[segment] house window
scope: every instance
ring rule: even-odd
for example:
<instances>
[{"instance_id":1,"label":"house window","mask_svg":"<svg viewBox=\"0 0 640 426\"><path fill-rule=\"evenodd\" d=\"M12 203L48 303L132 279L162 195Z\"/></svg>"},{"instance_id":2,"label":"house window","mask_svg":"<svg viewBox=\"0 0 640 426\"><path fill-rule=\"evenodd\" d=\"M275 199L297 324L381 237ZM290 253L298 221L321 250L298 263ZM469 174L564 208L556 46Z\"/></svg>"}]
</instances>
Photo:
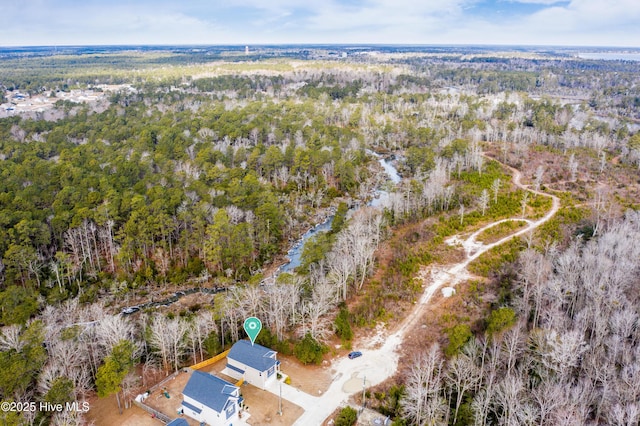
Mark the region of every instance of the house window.
<instances>
[{"instance_id":1,"label":"house window","mask_svg":"<svg viewBox=\"0 0 640 426\"><path fill-rule=\"evenodd\" d=\"M267 373L268 377L270 377L274 374L275 370L275 367L271 367L268 371Z\"/></svg>"},{"instance_id":2,"label":"house window","mask_svg":"<svg viewBox=\"0 0 640 426\"><path fill-rule=\"evenodd\" d=\"M236 409L236 405L235 403L231 403L226 410L226 418L228 419L235 414Z\"/></svg>"}]
</instances>

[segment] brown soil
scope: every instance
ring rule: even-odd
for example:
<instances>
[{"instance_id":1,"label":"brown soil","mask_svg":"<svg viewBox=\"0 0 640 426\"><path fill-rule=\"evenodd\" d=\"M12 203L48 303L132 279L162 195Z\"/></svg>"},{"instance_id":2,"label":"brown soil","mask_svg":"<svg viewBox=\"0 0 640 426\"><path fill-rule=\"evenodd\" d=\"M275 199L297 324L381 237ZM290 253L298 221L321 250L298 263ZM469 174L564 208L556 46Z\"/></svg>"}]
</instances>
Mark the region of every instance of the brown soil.
<instances>
[{"instance_id":1,"label":"brown soil","mask_svg":"<svg viewBox=\"0 0 640 426\"><path fill-rule=\"evenodd\" d=\"M114 396L108 398L91 401L91 407L88 418L95 421L96 426L130 425L131 426L161 425L162 424L158 419L154 419L149 413L134 405L130 408L125 410L122 415L118 415L117 404ZM144 401L145 404L159 411L173 419L178 417L177 411L182 402L182 391L190 376L188 373L181 372L177 376L155 391ZM199 423L184 416L191 426L198 426ZM163 390L166 390L169 394L169 398L164 397Z\"/></svg>"},{"instance_id":2,"label":"brown soil","mask_svg":"<svg viewBox=\"0 0 640 426\"><path fill-rule=\"evenodd\" d=\"M242 391L250 416L246 422L253 426L272 425L278 425L283 426L292 425L304 412L303 408L292 403L284 399L282 401L282 415L278 415L279 407L279 397L269 392L250 385L242 385Z\"/></svg>"},{"instance_id":3,"label":"brown soil","mask_svg":"<svg viewBox=\"0 0 640 426\"><path fill-rule=\"evenodd\" d=\"M582 202L593 202L595 187L604 187L613 206L613 214L617 215L635 203L640 199L640 187L638 177L637 168L621 162L619 156L611 158L609 154L604 171L600 173L600 158L592 152L578 149L574 151L575 157L579 164L577 178L575 182L570 181L570 172L567 166L570 153L563 155L550 149L536 149L528 152L525 158L519 158L509 153L507 162L522 171L523 183L529 183L533 181L533 177L538 166L542 165L545 170L543 180L543 186L547 186L560 191L570 191L575 199ZM502 154L494 150L493 153L489 148L488 152L491 157L502 159Z\"/></svg>"},{"instance_id":4,"label":"brown soil","mask_svg":"<svg viewBox=\"0 0 640 426\"><path fill-rule=\"evenodd\" d=\"M302 408L283 399L283 416L278 416L278 396L249 385L243 385L241 390L249 409L250 418L246 421L252 425L290 425L305 412ZM94 397L89 400L91 408L87 415L87 420L94 422L96 426L112 426L117 425L138 426L154 426L163 424L143 410L135 406L125 410L121 416L118 412L116 398L114 396L107 398L100 398ZM329 365L319 366L304 366L293 357L279 355L282 371L291 377L291 385L309 394L319 396L327 390L331 382L331 375ZM182 392L189 378L189 373L180 372L177 376L155 391L145 400L146 404L172 418L178 417L177 411L182 402ZM233 383L235 380L221 373L226 364L226 358L201 370L215 375ZM197 422L184 416L191 426L198 426ZM169 393L170 398L166 398L163 394L163 389ZM140 392L145 391L141 388Z\"/></svg>"},{"instance_id":5,"label":"brown soil","mask_svg":"<svg viewBox=\"0 0 640 426\"><path fill-rule=\"evenodd\" d=\"M279 399L276 395L247 384L241 386L241 391L249 410L249 416L247 423L254 425L291 425L305 411L300 407L285 400L282 401L282 416L278 415ZM155 426L163 424L143 410L136 406L126 409L122 415L118 413L116 400L115 396L102 399L94 398L90 399L91 409L88 414L87 419L94 422L96 426L112 426L116 425L139 426ZM177 411L183 401L182 392L190 376L189 373L182 372L155 391L145 400L145 404L163 413L171 418L178 417ZM281 361L287 369L287 374L293 375L292 384L307 392L313 389L316 393L321 386L323 393L330 383L330 375L321 367L306 369L297 362L285 359ZM220 373L226 364L226 360L222 360L201 371L210 372L230 382L235 383L233 379ZM199 426L198 422L187 417L183 416L191 426ZM168 392L169 398L164 395L164 391Z\"/></svg>"},{"instance_id":6,"label":"brown soil","mask_svg":"<svg viewBox=\"0 0 640 426\"><path fill-rule=\"evenodd\" d=\"M448 342L445 331L459 323L468 324L473 329L478 327L478 322L482 320L485 311L488 307L488 302L494 298L492 284L481 278L477 278L481 283L483 290L480 298L473 294L469 282L460 283L455 288L457 294L448 298L443 297L441 292L436 292L430 302L421 320L408 333L407 338L403 344L403 352L407 357L406 362L400 362L401 365L409 364L414 353L422 352L433 343L439 343L443 348Z\"/></svg>"},{"instance_id":7,"label":"brown soil","mask_svg":"<svg viewBox=\"0 0 640 426\"><path fill-rule=\"evenodd\" d=\"M437 222L437 218L428 218L418 223L410 223L401 225L395 228L392 237L381 244L376 253L376 268L374 274L366 280L362 292L353 296L346 302L351 313L362 304L371 303L371 283L382 282L388 273L395 256L394 247L403 246L410 246L407 255L411 253L418 254L425 251L431 254L434 263L441 264L447 264L462 261L465 253L459 248L450 246L446 244L439 244L435 246L432 243L434 235L431 230L433 225ZM423 286L409 301L407 297L383 301L386 313L386 317L377 321L384 322L388 331L393 332L402 322L406 315L413 311L415 298L422 294ZM359 339L368 339L379 331L370 327L353 330Z\"/></svg>"},{"instance_id":8,"label":"brown soil","mask_svg":"<svg viewBox=\"0 0 640 426\"><path fill-rule=\"evenodd\" d=\"M277 415L278 407L278 397L271 393L250 385L246 384L241 387L242 394L245 399L245 403L249 408L250 417L246 422L252 425L290 425L299 417L303 414L304 410L300 407L285 400L282 401L283 405L283 416ZM283 372L291 377L293 387L300 381L300 389L307 392L311 389L310 384L314 379L323 376L299 367L299 362L290 360L289 358L278 354L278 358L281 362L281 368ZM220 372L226 367L226 359L224 359L201 370L202 371L212 373L226 380L234 382L231 378L224 375ZM327 373L328 381L326 387L330 382L330 377ZM306 384L303 389L302 383Z\"/></svg>"},{"instance_id":9,"label":"brown soil","mask_svg":"<svg viewBox=\"0 0 640 426\"><path fill-rule=\"evenodd\" d=\"M164 384L163 386L153 392L144 402L147 405L172 418L178 417L177 412L183 402L182 391L186 385L190 377L190 373L181 372L173 379ZM164 395L163 391L169 392L169 399Z\"/></svg>"},{"instance_id":10,"label":"brown soil","mask_svg":"<svg viewBox=\"0 0 640 426\"><path fill-rule=\"evenodd\" d=\"M97 426L114 426L118 425L127 426L161 426L162 422L157 419L152 418L151 415L136 406L132 406L131 408L124 410L121 416L118 411L116 398L113 396L106 398L99 398L95 396L88 400L90 405L90 409L86 416L88 423L92 422Z\"/></svg>"},{"instance_id":11,"label":"brown soil","mask_svg":"<svg viewBox=\"0 0 640 426\"><path fill-rule=\"evenodd\" d=\"M419 321L406 333L405 338L399 350L400 355L399 368L395 375L380 384L369 389L372 396L379 392L388 392L391 386L403 383L408 372L409 367L417 354L424 352L434 344L438 344L443 349L448 343L446 335L446 330L460 323L468 324L474 332L479 331L482 319L491 302L496 299L497 284L490 282L483 278L476 278L471 281L460 283L456 286L456 293L453 297L445 298L440 291L435 293ZM360 394L355 394L349 401L356 406L361 404ZM375 398L368 398L368 404L372 409L381 403ZM481 287L481 291L473 291L470 283L474 281Z\"/></svg>"},{"instance_id":12,"label":"brown soil","mask_svg":"<svg viewBox=\"0 0 640 426\"><path fill-rule=\"evenodd\" d=\"M322 366L312 365L302 365L295 357L289 356L277 355L281 362L281 371L290 377L292 386L297 388L304 392L314 396L320 396L328 389L332 380L330 369L326 361Z\"/></svg>"}]
</instances>

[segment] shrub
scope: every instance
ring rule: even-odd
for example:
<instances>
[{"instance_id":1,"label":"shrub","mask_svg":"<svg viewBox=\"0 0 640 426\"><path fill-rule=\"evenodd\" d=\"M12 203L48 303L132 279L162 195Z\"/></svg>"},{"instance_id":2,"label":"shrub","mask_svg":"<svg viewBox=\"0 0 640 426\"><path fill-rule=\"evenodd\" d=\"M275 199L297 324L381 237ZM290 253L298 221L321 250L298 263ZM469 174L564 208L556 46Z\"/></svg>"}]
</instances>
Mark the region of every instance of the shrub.
<instances>
[{"instance_id":1,"label":"shrub","mask_svg":"<svg viewBox=\"0 0 640 426\"><path fill-rule=\"evenodd\" d=\"M347 406L341 410L336 419L335 426L351 426L355 424L357 420L357 412L354 408Z\"/></svg>"},{"instance_id":2,"label":"shrub","mask_svg":"<svg viewBox=\"0 0 640 426\"><path fill-rule=\"evenodd\" d=\"M279 341L276 335L268 328L263 328L260 333L256 338L255 342L261 345L275 350L280 353L284 355L291 355L290 343L286 340Z\"/></svg>"},{"instance_id":3,"label":"shrub","mask_svg":"<svg viewBox=\"0 0 640 426\"><path fill-rule=\"evenodd\" d=\"M203 345L208 355L212 357L216 355L221 352L223 348L220 340L220 336L213 330L204 340Z\"/></svg>"},{"instance_id":4,"label":"shrub","mask_svg":"<svg viewBox=\"0 0 640 426\"><path fill-rule=\"evenodd\" d=\"M507 329L513 325L516 321L516 315L513 309L506 307L502 307L498 309L491 312L487 321L487 333L490 337L503 331Z\"/></svg>"},{"instance_id":5,"label":"shrub","mask_svg":"<svg viewBox=\"0 0 640 426\"><path fill-rule=\"evenodd\" d=\"M327 352L328 348L313 338L310 333L307 333L301 341L294 346L294 355L305 365L309 363L320 364L322 361L323 354Z\"/></svg>"},{"instance_id":6,"label":"shrub","mask_svg":"<svg viewBox=\"0 0 640 426\"><path fill-rule=\"evenodd\" d=\"M353 332L350 325L349 320L349 313L347 308L344 305L340 310L334 324L336 335L340 337L344 343L352 340L353 336Z\"/></svg>"},{"instance_id":7,"label":"shrub","mask_svg":"<svg viewBox=\"0 0 640 426\"><path fill-rule=\"evenodd\" d=\"M447 357L451 357L459 353L460 350L473 336L469 326L465 324L459 324L448 330L448 335L449 343L444 351Z\"/></svg>"}]
</instances>

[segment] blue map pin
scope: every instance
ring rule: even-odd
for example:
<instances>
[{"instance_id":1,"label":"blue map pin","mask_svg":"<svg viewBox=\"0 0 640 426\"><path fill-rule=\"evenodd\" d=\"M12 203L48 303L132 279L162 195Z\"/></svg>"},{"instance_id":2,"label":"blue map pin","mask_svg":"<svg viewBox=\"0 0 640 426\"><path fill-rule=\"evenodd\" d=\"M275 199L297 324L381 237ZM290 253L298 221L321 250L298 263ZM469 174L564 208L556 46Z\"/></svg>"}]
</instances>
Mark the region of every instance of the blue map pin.
<instances>
[{"instance_id":1,"label":"blue map pin","mask_svg":"<svg viewBox=\"0 0 640 426\"><path fill-rule=\"evenodd\" d=\"M262 323L258 318L254 317L250 317L245 320L244 325L244 329L246 333L249 337L253 346L256 338L260 332L262 327Z\"/></svg>"}]
</instances>

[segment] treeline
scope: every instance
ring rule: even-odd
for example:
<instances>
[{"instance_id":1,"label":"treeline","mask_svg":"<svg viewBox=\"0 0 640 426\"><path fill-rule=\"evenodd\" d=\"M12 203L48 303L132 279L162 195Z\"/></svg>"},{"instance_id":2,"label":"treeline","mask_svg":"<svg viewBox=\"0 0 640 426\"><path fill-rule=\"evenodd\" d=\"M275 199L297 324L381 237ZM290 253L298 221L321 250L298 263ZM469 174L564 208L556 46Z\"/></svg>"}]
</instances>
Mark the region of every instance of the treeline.
<instances>
[{"instance_id":1,"label":"treeline","mask_svg":"<svg viewBox=\"0 0 640 426\"><path fill-rule=\"evenodd\" d=\"M12 325L3 327L0 332L0 395L4 401L33 401L38 408L41 401L59 405L77 401L82 402L95 391L102 397L116 394L119 409L130 406L134 397L149 388L157 377L164 377L170 371L176 371L181 365L190 365L218 353L224 347L233 342L223 320L215 320L227 314L222 311L213 311L195 306L177 316L158 313L144 313L136 317L108 314L102 303L91 304L79 303L77 298L62 303L55 307L49 306L28 325ZM70 410L51 412L37 409L2 413L0 419L6 425L31 424L82 424L87 421L82 412ZM141 371L134 368L143 362Z\"/></svg>"},{"instance_id":2,"label":"treeline","mask_svg":"<svg viewBox=\"0 0 640 426\"><path fill-rule=\"evenodd\" d=\"M492 93L497 93L507 91L514 91L531 92L541 85L538 74L533 72L501 71L478 70L464 67L466 68L447 69L441 70L433 76L451 85L474 86L479 94Z\"/></svg>"},{"instance_id":3,"label":"treeline","mask_svg":"<svg viewBox=\"0 0 640 426\"><path fill-rule=\"evenodd\" d=\"M282 85L284 78L280 76L269 77L263 76L243 77L231 75L223 76L209 78L200 78L192 81L191 86L199 91L213 93L228 91L236 92L240 97L245 98L249 97L257 91L265 90L269 87L277 89Z\"/></svg>"},{"instance_id":4,"label":"treeline","mask_svg":"<svg viewBox=\"0 0 640 426\"><path fill-rule=\"evenodd\" d=\"M413 278L420 264L430 260L431 252L407 249L419 236L407 235L380 281L367 284L386 226L418 221L444 211L449 215L434 228L435 241L473 222L519 212L521 200L504 190L508 179L480 154L484 141L498 149L503 160L522 161L539 144L565 150L584 146L604 158L622 147L623 159L640 163L638 135L631 135L625 117L633 113L636 76L629 65L620 65L620 80L629 90L610 84L618 77L595 64L581 71L579 63L568 63L565 74L558 63L518 60L406 62L388 69L348 63L336 68L312 66L263 75L258 72L193 79L174 70L134 77L114 67L103 72L88 70L59 77L22 75L14 88L33 90L110 80L132 82L138 91L113 95L109 109L97 114L88 107L60 106L64 118L55 122L14 118L0 119L0 323L4 325L0 338L0 394L6 400L80 400L94 388L100 395L119 394L127 402L138 385L132 366L142 360L146 369L173 370L212 354L242 336L241 319L252 314L264 318L263 343L313 363L322 358L323 341L336 332L348 345L351 323L372 324L393 303L412 300L419 288ZM613 234L599 235L589 243L575 242L571 263L558 252L525 254L522 258L522 295L487 318L486 334L476 341L467 327L450 332L446 363L436 348L421 358L403 386L390 391L389 414L421 423L563 423L562 412L575 422L632 420L634 393L626 388L624 366L634 363L636 294L625 282L637 269L598 268L631 261L618 251L638 235L633 216L619 230L626 233L618 248ZM207 309L184 310L179 316L142 313L137 319L109 315L101 303L157 288L165 290L193 278L238 285ZM334 205L340 204L332 231L307 245L299 275L282 274L273 285L259 287L260 272ZM404 183L390 188L384 212L363 207L348 220L347 205L368 200L383 184L366 148L394 154ZM585 101L576 107L512 92L517 91L577 95ZM567 388L581 401L579 407L551 395ZM341 302L367 291L358 303L334 317ZM613 360L615 365L592 381L593 365ZM576 284L567 292L560 283L590 279L589 294ZM579 161L571 155L567 170L575 182ZM256 63L237 67L255 71ZM612 112L605 122L596 114ZM564 406L548 407L555 398Z\"/></svg>"},{"instance_id":5,"label":"treeline","mask_svg":"<svg viewBox=\"0 0 640 426\"><path fill-rule=\"evenodd\" d=\"M355 196L361 181L367 178L366 157L354 131L326 123L321 111L308 104L251 103L231 109L217 103L199 111L161 112L146 103L143 98L124 107L116 104L100 115L81 110L58 122L6 119L0 121L0 175L0 239L2 295L10 300L4 307L1 321L5 324L20 322L33 313L39 293L50 303L81 293L87 301L93 300L98 289L116 279L130 289L150 283L180 283L207 270L215 276L246 279L284 249L311 221L316 222L320 207L326 207L337 196Z\"/></svg>"}]
</instances>

